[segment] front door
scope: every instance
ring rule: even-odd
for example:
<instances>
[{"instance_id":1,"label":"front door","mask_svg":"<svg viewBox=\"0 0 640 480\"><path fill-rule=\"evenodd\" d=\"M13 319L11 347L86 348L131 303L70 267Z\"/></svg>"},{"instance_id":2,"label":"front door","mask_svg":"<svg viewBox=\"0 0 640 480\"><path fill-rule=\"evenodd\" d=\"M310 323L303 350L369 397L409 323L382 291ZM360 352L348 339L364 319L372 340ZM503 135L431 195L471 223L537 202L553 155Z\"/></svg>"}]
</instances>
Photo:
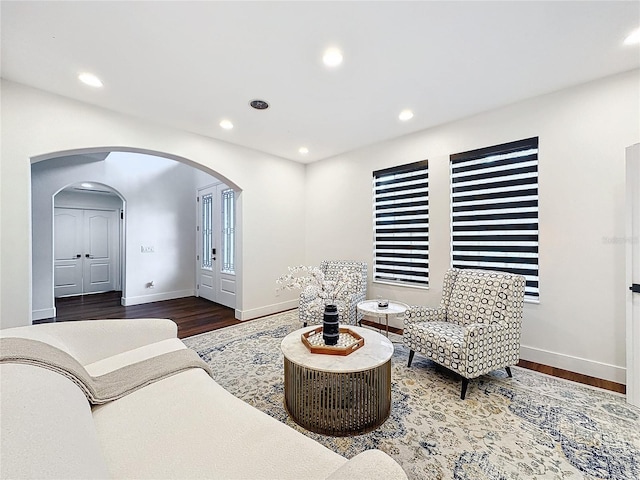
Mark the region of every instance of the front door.
<instances>
[{"instance_id":1,"label":"front door","mask_svg":"<svg viewBox=\"0 0 640 480\"><path fill-rule=\"evenodd\" d=\"M110 291L115 289L118 246L118 211L112 211L65 208L55 208L54 221L54 293L56 297Z\"/></svg>"},{"instance_id":2,"label":"front door","mask_svg":"<svg viewBox=\"0 0 640 480\"><path fill-rule=\"evenodd\" d=\"M198 212L196 269L197 273L196 286L197 295L228 307L235 308L236 301L235 290L236 284L235 277L235 198L233 190L221 183L198 190Z\"/></svg>"},{"instance_id":3,"label":"front door","mask_svg":"<svg viewBox=\"0 0 640 480\"><path fill-rule=\"evenodd\" d=\"M198 232L198 246L196 258L198 271L197 286L197 295L215 302L216 298L215 266L217 259L217 250L216 241L217 235L214 234L214 205L216 190L216 186L202 189L198 191L199 221L197 228Z\"/></svg>"}]
</instances>

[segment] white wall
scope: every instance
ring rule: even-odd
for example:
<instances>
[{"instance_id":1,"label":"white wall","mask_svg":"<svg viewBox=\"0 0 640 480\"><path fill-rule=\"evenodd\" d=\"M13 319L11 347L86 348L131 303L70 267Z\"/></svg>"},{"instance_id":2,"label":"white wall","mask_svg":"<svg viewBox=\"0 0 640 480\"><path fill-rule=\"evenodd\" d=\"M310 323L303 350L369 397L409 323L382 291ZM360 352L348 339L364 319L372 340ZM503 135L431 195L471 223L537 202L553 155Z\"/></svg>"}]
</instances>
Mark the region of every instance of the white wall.
<instances>
[{"instance_id":1,"label":"white wall","mask_svg":"<svg viewBox=\"0 0 640 480\"><path fill-rule=\"evenodd\" d=\"M82 156L57 158L36 163L32 166L33 298L32 303L33 319L46 318L53 312L52 199L58 191L72 183L87 182L101 183L112 187L126 199L126 217L124 221L126 234L126 264L123 303L129 305L194 295L195 291L195 194L197 185L206 177L208 183L215 182L215 178L174 160L129 152L113 152L100 162ZM103 196L61 192L55 199L56 205L61 202L67 205L74 202L82 195L81 201L88 207ZM141 246L154 246L154 253L141 253ZM146 288L150 281L154 281L155 289Z\"/></svg>"},{"instance_id":2,"label":"white wall","mask_svg":"<svg viewBox=\"0 0 640 480\"><path fill-rule=\"evenodd\" d=\"M310 165L307 170L307 213L306 218L308 263L316 263L325 258L351 258L369 262L371 274L373 240L371 181L373 170L425 159L429 159L430 214L430 290L421 290L372 284L368 293L370 297L379 294L413 304L435 305L439 302L443 274L450 264L448 155L534 136L539 136L540 304L525 304L521 356L525 359L625 384L625 322L624 243L616 240L625 237L624 208L624 148L640 141L640 76L637 70L544 96L369 147Z\"/></svg>"},{"instance_id":3,"label":"white wall","mask_svg":"<svg viewBox=\"0 0 640 480\"><path fill-rule=\"evenodd\" d=\"M115 194L109 194L93 193L81 191L64 190L59 192L54 199L54 207L67 208L82 208L102 210L120 210L123 206L122 200ZM33 197L36 193L33 188L33 181L32 184L32 205L33 203ZM35 242L39 239L33 238L33 248L37 250ZM34 176L32 168L32 178ZM41 163L34 165L43 165Z\"/></svg>"},{"instance_id":4,"label":"white wall","mask_svg":"<svg viewBox=\"0 0 640 480\"><path fill-rule=\"evenodd\" d=\"M204 167L227 184L238 190L238 227L243 237L239 239L238 264L242 283L238 286L236 316L244 320L295 306L295 295L275 295L275 279L286 270L286 266L304 262L304 232L302 228L304 208L304 165L287 160L123 115L3 80L1 86L2 99L1 110L0 216L0 328L27 325L31 323L31 162L74 153L97 151L137 151L164 156Z\"/></svg>"},{"instance_id":5,"label":"white wall","mask_svg":"<svg viewBox=\"0 0 640 480\"><path fill-rule=\"evenodd\" d=\"M2 81L2 135L0 175L0 327L30 324L31 305L30 242L30 159L77 149L136 149L157 152L202 165L231 186L238 187L242 233L239 265L244 279L238 296L238 317L250 318L295 305L295 293L276 295L274 281L289 265L316 263L325 258L351 258L372 262L371 171L427 158L430 166L430 290L370 285L369 296L380 294L410 303L437 304L443 275L449 264L449 205L448 162L450 154L533 136L540 137L540 304L526 304L523 328L522 358L623 383L625 379L624 270L624 205L624 148L640 141L640 74L637 70L537 98L359 150L307 166L122 115L9 82Z\"/></svg>"}]
</instances>

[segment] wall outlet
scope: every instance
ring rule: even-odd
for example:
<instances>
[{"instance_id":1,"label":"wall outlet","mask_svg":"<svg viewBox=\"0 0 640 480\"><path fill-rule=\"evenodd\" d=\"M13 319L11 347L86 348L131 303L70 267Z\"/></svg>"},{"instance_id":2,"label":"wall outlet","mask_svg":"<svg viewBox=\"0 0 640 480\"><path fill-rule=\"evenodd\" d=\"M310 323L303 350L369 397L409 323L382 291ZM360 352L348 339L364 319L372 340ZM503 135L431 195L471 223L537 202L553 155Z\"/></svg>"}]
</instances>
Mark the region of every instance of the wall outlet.
<instances>
[{"instance_id":1,"label":"wall outlet","mask_svg":"<svg viewBox=\"0 0 640 480\"><path fill-rule=\"evenodd\" d=\"M141 253L154 253L154 246L141 246Z\"/></svg>"}]
</instances>

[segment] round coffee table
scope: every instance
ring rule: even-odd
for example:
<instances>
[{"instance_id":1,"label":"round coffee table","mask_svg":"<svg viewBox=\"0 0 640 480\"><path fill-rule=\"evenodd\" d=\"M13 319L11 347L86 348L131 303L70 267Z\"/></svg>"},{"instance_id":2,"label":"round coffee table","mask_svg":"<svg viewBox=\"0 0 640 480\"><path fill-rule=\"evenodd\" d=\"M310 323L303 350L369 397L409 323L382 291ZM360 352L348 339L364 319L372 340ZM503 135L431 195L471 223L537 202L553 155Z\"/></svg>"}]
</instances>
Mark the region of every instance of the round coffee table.
<instances>
[{"instance_id":1,"label":"round coffee table","mask_svg":"<svg viewBox=\"0 0 640 480\"><path fill-rule=\"evenodd\" d=\"M286 336L280 345L284 356L284 376L285 406L292 419L301 426L313 432L337 436L353 435L367 432L381 425L389 416L391 405L391 359L394 349L393 344L385 337L374 331L360 327L348 326L364 339L364 346L346 356L311 353L301 341L301 335L317 327L308 327L297 330Z\"/></svg>"}]
</instances>

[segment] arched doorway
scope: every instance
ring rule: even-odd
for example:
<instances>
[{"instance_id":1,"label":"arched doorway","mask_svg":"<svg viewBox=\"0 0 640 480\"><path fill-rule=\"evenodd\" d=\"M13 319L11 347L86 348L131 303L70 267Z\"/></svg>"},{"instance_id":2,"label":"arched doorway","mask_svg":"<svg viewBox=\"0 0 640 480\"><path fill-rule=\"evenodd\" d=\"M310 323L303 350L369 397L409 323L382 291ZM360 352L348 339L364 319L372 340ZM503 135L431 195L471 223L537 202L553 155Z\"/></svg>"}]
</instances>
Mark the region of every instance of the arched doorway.
<instances>
[{"instance_id":1,"label":"arched doorway","mask_svg":"<svg viewBox=\"0 0 640 480\"><path fill-rule=\"evenodd\" d=\"M106 149L102 151L75 151L49 155L32 164L32 278L33 320L55 317L56 278L55 239L55 199L58 192L69 186L73 188L84 183L109 186L121 199L126 198L127 202L121 225L122 230L126 229L126 242L123 238L120 255L122 268L121 272L122 304L126 306L188 296L197 295L195 266L196 248L196 199L198 186L223 182L235 191L237 187L223 177L201 168L194 168L195 163L167 155L132 149ZM68 252L71 256L81 255L85 264L87 252ZM104 273L108 267L99 265L95 272ZM48 249L37 248L46 240L50 243Z\"/></svg>"},{"instance_id":2,"label":"arched doorway","mask_svg":"<svg viewBox=\"0 0 640 480\"><path fill-rule=\"evenodd\" d=\"M54 195L53 234L54 298L114 291L122 291L122 283L124 240L124 200L115 189L102 183L83 181L68 185Z\"/></svg>"}]
</instances>

